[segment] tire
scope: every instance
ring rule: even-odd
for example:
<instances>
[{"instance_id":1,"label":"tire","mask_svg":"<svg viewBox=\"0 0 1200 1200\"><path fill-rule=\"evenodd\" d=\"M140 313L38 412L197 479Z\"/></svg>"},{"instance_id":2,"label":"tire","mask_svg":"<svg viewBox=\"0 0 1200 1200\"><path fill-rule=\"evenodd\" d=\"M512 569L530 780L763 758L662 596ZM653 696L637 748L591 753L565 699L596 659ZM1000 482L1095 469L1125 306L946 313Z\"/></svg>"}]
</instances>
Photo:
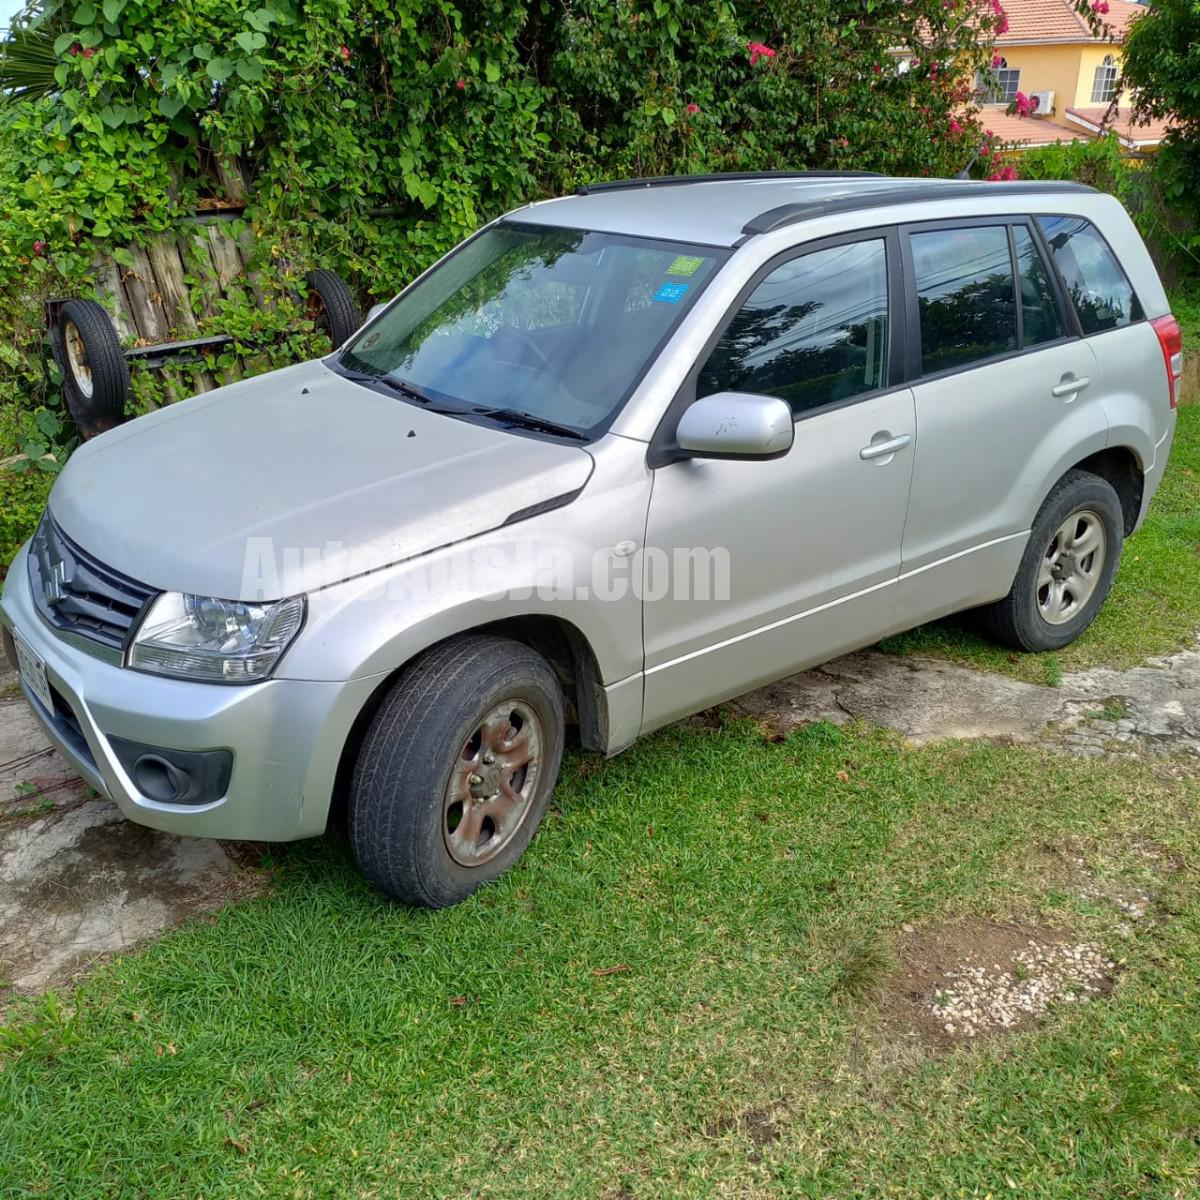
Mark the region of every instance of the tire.
<instances>
[{"instance_id":1,"label":"tire","mask_svg":"<svg viewBox=\"0 0 1200 1200\"><path fill-rule=\"evenodd\" d=\"M434 647L403 672L372 719L359 752L350 789L347 830L354 859L367 880L386 895L412 905L439 908L457 903L510 868L524 851L541 820L555 784L563 753L564 703L558 679L546 660L524 644L496 636L470 635ZM535 753L526 767L511 765L532 748ZM502 789L504 776L521 804L514 804ZM487 733L484 718L505 711ZM516 718L506 731L500 728L510 712ZM499 806L508 804L508 822Z\"/></svg>"},{"instance_id":2,"label":"tire","mask_svg":"<svg viewBox=\"0 0 1200 1200\"><path fill-rule=\"evenodd\" d=\"M335 273L321 268L308 272L304 279L307 287L306 311L317 327L327 333L334 348L340 347L363 323L363 318L355 297L346 283Z\"/></svg>"},{"instance_id":3,"label":"tire","mask_svg":"<svg viewBox=\"0 0 1200 1200\"><path fill-rule=\"evenodd\" d=\"M82 436L86 439L119 425L125 418L125 408L129 390L129 370L116 330L106 310L97 302L87 299L70 299L61 306L51 337L54 355L64 374L64 396L69 410Z\"/></svg>"},{"instance_id":4,"label":"tire","mask_svg":"<svg viewBox=\"0 0 1200 1200\"><path fill-rule=\"evenodd\" d=\"M1053 487L1034 520L1030 536L1009 595L979 611L983 631L992 638L1015 649L1032 652L1058 650L1073 642L1089 627L1107 597L1116 572L1124 540L1124 515L1117 493L1107 481L1086 471L1072 470ZM1072 539L1085 551L1075 562ZM1064 533L1073 516L1076 524ZM1094 540L1097 550L1086 553Z\"/></svg>"}]
</instances>

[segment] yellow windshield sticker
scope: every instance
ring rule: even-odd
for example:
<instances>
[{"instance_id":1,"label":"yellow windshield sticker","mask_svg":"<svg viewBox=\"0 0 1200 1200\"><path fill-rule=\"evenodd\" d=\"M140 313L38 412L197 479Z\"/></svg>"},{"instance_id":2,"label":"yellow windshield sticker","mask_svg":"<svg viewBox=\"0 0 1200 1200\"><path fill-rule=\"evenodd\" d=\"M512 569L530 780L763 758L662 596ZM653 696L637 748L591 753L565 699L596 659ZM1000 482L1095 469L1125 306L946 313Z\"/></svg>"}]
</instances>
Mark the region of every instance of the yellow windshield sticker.
<instances>
[{"instance_id":1,"label":"yellow windshield sticker","mask_svg":"<svg viewBox=\"0 0 1200 1200\"><path fill-rule=\"evenodd\" d=\"M691 277L704 262L703 257L680 255L674 259L666 271L668 275Z\"/></svg>"}]
</instances>

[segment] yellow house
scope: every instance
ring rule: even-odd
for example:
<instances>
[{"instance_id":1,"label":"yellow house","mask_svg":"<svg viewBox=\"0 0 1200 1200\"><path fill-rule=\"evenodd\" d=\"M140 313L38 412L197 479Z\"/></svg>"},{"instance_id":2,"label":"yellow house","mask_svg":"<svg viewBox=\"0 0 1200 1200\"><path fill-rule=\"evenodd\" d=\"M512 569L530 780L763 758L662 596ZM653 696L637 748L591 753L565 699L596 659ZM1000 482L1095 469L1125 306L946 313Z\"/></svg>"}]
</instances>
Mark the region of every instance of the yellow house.
<instances>
[{"instance_id":1,"label":"yellow house","mask_svg":"<svg viewBox=\"0 0 1200 1200\"><path fill-rule=\"evenodd\" d=\"M1107 0L1109 10L1102 16L1116 38L1111 42L1097 37L1069 0L1002 0L1008 20L1008 30L996 37L994 66L976 81L984 103L980 120L1000 138L1020 149L1062 141L1082 140L1098 135L1114 99L1120 70L1121 42L1131 23L1145 11L1145 6L1125 0ZM1165 122L1133 125L1127 96L1121 95L1118 108L1104 127L1116 133L1128 150L1157 147L1165 131ZM1034 118L1019 119L1004 112L1019 91L1040 101Z\"/></svg>"}]
</instances>

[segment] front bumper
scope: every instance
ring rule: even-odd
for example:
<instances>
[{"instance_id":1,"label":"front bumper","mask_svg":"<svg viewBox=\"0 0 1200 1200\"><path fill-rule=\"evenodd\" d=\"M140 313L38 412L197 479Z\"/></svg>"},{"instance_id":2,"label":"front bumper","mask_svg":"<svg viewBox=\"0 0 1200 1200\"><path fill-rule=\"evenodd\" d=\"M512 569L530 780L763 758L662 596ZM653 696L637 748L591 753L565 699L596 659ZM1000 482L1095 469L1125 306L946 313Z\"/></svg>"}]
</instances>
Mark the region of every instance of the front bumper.
<instances>
[{"instance_id":1,"label":"front bumper","mask_svg":"<svg viewBox=\"0 0 1200 1200\"><path fill-rule=\"evenodd\" d=\"M115 802L127 819L175 834L269 841L288 841L321 833L325 827L339 761L351 727L382 677L369 677L346 682L275 680L244 686L224 686L161 678L127 669L51 629L33 606L23 548L11 565L0 598L0 624L17 631L44 662L49 683L57 694L55 711L50 712L26 687L23 694L51 741L94 789ZM203 805L159 803L138 792L108 740L114 737L180 751L231 750L234 758L228 789L221 798Z\"/></svg>"}]
</instances>

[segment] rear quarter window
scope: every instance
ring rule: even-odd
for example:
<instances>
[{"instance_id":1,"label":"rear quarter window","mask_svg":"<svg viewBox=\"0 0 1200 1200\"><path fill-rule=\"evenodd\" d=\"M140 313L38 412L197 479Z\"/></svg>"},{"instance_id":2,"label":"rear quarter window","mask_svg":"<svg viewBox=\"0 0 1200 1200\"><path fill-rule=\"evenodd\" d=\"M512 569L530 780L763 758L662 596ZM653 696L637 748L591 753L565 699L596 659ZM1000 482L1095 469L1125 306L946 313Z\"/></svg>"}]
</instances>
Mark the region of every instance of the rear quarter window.
<instances>
[{"instance_id":1,"label":"rear quarter window","mask_svg":"<svg viewBox=\"0 0 1200 1200\"><path fill-rule=\"evenodd\" d=\"M1037 219L1078 316L1084 334L1093 334L1122 327L1143 319L1144 314L1136 293L1111 249L1092 223L1079 216L1037 217Z\"/></svg>"}]
</instances>

